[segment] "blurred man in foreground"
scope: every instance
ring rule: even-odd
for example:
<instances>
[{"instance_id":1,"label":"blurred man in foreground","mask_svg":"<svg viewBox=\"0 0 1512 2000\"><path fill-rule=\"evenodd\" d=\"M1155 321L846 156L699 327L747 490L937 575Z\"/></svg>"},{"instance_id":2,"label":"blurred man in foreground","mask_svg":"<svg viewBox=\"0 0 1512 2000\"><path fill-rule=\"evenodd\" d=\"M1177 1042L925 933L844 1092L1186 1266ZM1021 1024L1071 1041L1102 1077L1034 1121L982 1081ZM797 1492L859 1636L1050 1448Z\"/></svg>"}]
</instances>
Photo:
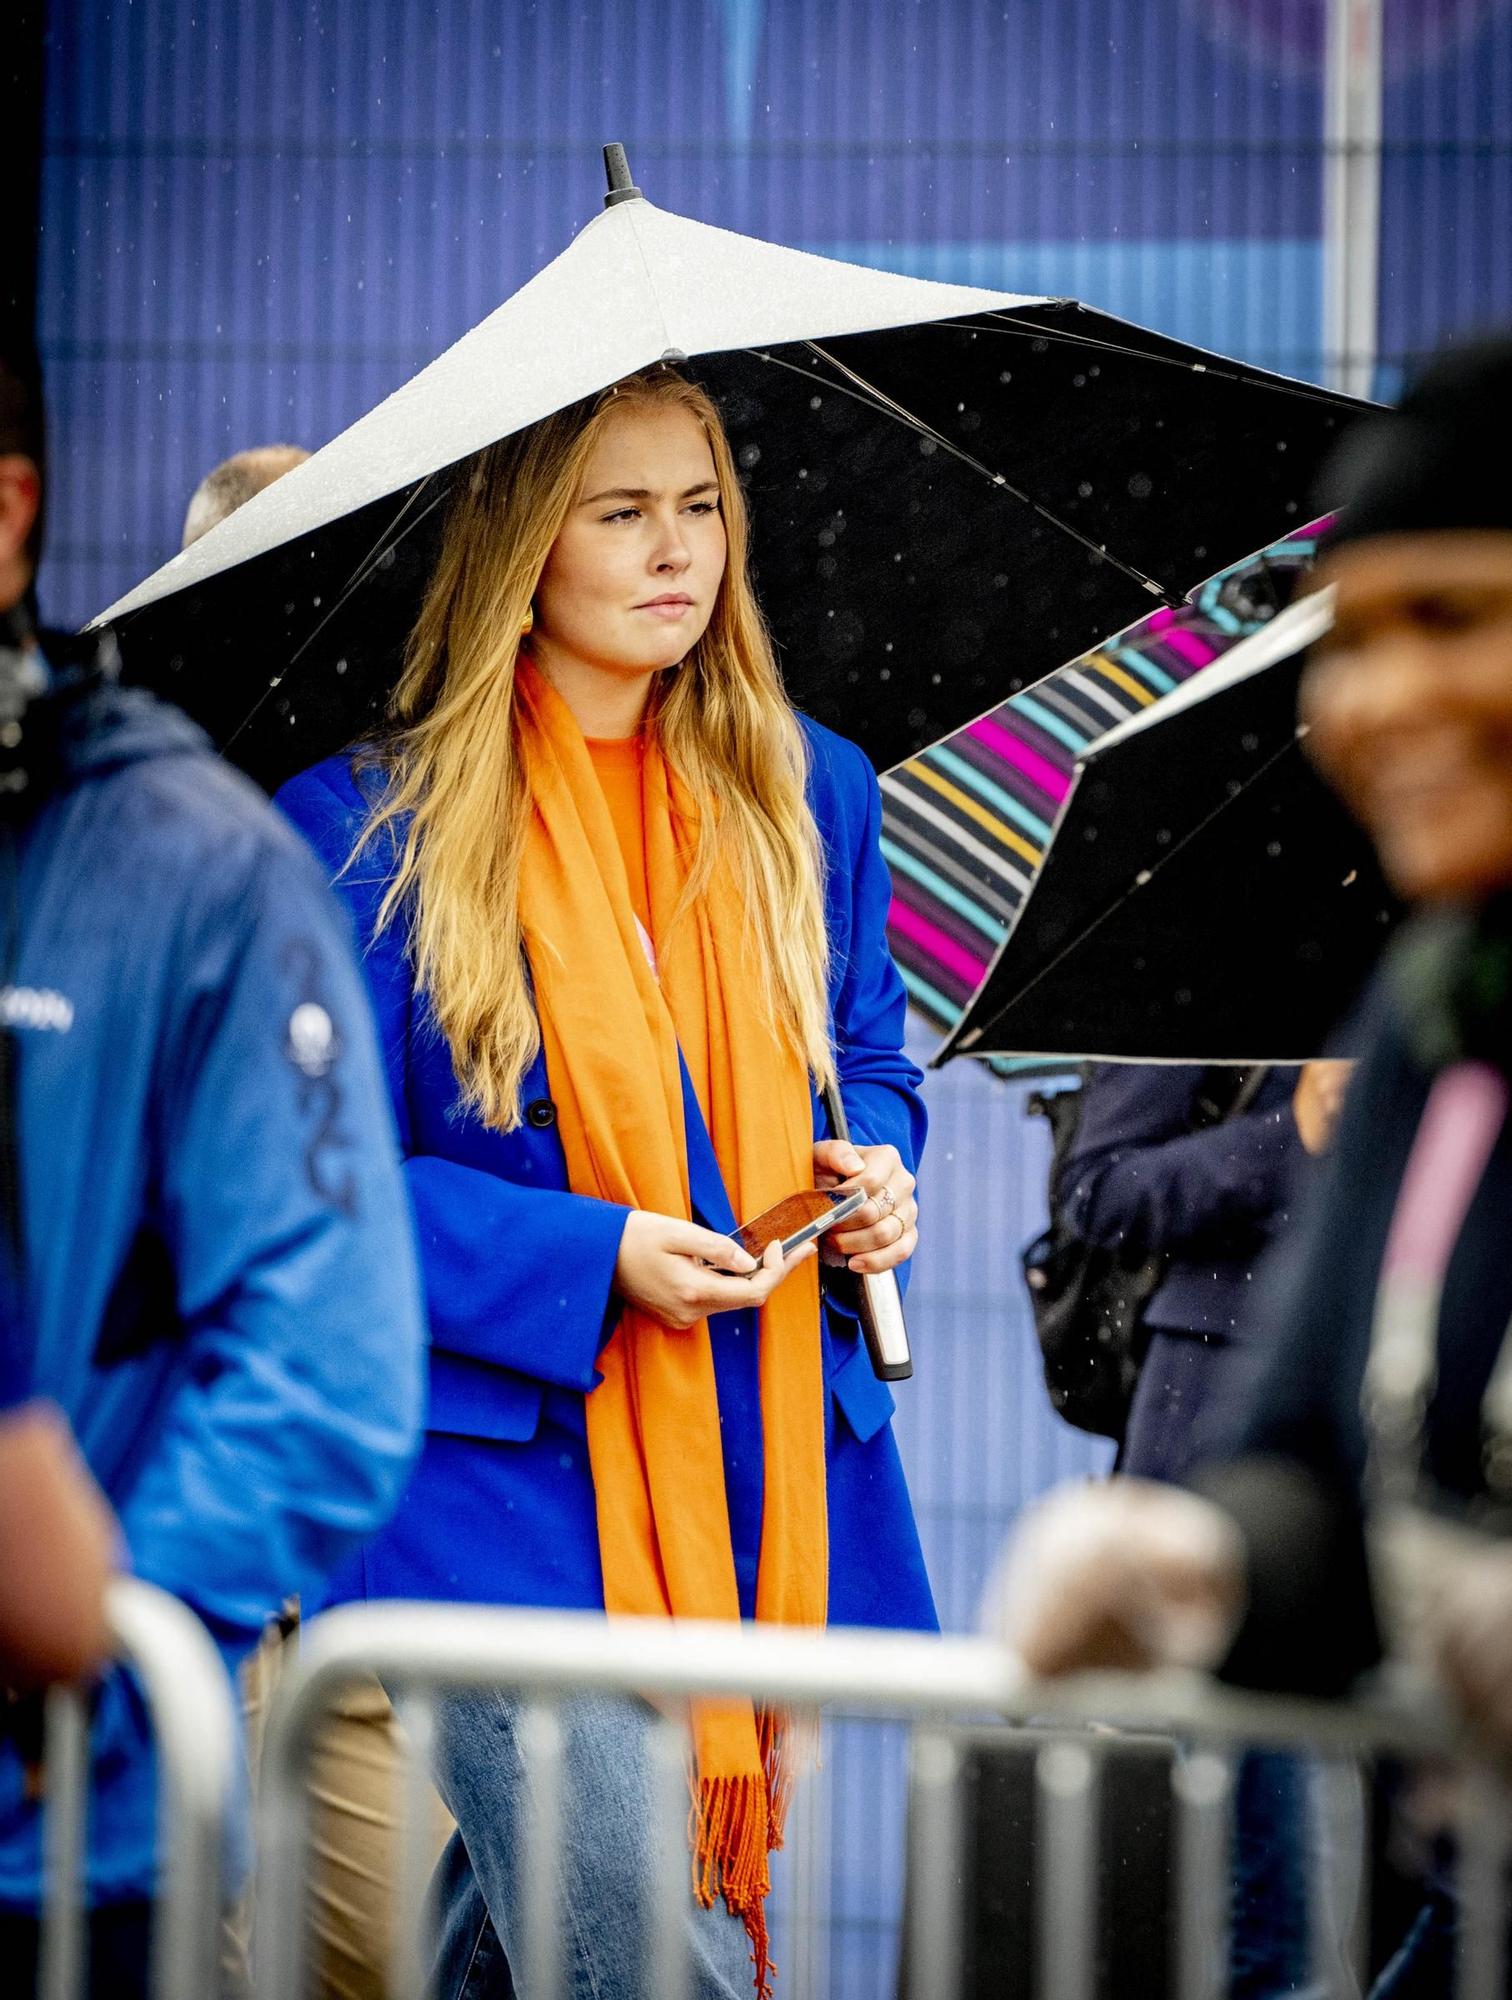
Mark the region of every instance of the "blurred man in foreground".
<instances>
[{"instance_id":1,"label":"blurred man in foreground","mask_svg":"<svg viewBox=\"0 0 1512 2000\"><path fill-rule=\"evenodd\" d=\"M1418 913L1391 949L1367 1000L1333 1156L1267 1299L1271 1351L1221 1449L1180 1494L1135 1481L1053 1498L1024 1532L1008 1568L1003 1616L1008 1635L1038 1671L1180 1662L1217 1666L1235 1680L1323 1692L1340 1691L1385 1651L1434 1675L1492 1749L1512 1755L1512 1262L1505 1253L1512 1210L1512 1131L1506 1115L1512 1064L1512 496L1488 439L1512 418L1512 341L1441 358L1392 416L1367 429L1352 449L1353 499L1316 579L1336 589L1336 622L1303 687L1313 755L1371 831L1387 874Z\"/></svg>"},{"instance_id":2,"label":"blurred man in foreground","mask_svg":"<svg viewBox=\"0 0 1512 2000\"><path fill-rule=\"evenodd\" d=\"M34 1393L59 1406L118 1519L123 1564L191 1605L233 1665L289 1592L311 1586L393 1507L418 1436L423 1335L407 1208L368 1011L346 926L311 857L268 805L175 710L112 682L107 647L33 632L29 607L32 533L40 492L35 411L11 378L6 402L30 422L0 436L0 461L25 460L31 504L7 507L0 549L0 615L27 694L9 744L19 800L1 856L15 889L4 986L15 1090L0 1092L0 1159L15 1165L17 1342ZM144 1996L156 1849L153 1762L139 1697L126 1674L105 1680L94 1709L94 1782L88 1810L91 1992L101 2000ZM31 1990L42 1888L35 1791L17 1711L0 1751L0 1963L15 1991Z\"/></svg>"}]
</instances>

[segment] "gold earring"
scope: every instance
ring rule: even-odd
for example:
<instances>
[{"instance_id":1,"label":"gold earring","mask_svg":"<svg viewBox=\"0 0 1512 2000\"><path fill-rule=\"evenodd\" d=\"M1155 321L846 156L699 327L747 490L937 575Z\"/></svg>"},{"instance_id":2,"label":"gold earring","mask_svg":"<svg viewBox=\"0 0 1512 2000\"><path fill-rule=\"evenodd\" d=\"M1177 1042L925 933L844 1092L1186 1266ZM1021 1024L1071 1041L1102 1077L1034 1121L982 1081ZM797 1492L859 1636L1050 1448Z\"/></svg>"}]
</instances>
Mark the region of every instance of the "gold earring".
<instances>
[{"instance_id":1,"label":"gold earring","mask_svg":"<svg viewBox=\"0 0 1512 2000\"><path fill-rule=\"evenodd\" d=\"M533 605L529 605L526 610L520 629L520 637L527 637L532 633L534 625L534 616Z\"/></svg>"}]
</instances>

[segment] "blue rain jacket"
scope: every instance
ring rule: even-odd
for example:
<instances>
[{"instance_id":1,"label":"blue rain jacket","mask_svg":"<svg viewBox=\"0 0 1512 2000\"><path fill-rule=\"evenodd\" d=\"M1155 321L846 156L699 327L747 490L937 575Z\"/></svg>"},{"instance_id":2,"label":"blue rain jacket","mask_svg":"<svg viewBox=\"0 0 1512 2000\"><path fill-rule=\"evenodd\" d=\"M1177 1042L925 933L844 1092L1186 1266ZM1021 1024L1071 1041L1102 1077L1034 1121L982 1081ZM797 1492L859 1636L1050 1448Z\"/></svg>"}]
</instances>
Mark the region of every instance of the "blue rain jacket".
<instances>
[{"instance_id":1,"label":"blue rain jacket","mask_svg":"<svg viewBox=\"0 0 1512 2000\"><path fill-rule=\"evenodd\" d=\"M544 1059L539 1056L524 1086L524 1123L506 1135L460 1109L448 1048L413 983L400 923L374 937L374 921L392 863L392 850L376 845L343 873L382 779L331 758L283 787L278 801L310 839L351 907L365 954L416 1218L431 1337L429 1429L420 1465L393 1522L340 1578L340 1593L602 1609L603 1592L584 1406L598 1379L596 1360L617 1315L612 1280L626 1209L570 1191ZM810 756L809 795L827 855L826 913L832 952L830 1000L846 1114L856 1143L892 1143L913 1166L926 1134L918 1071L901 1053L906 996L884 938L890 887L879 849L880 795L872 770L856 747L805 720ZM831 1622L933 1629L936 1617L892 1430L893 1395L874 1375L855 1319L829 1305L822 1330L828 1384L827 1458ZM753 1615L760 1536L763 1462L755 1313L720 1314L711 1322L732 1536L744 1614ZM682 1093L695 1219L718 1231L735 1226L711 1143L685 1070ZM828 1131L816 1098L815 1137Z\"/></svg>"},{"instance_id":2,"label":"blue rain jacket","mask_svg":"<svg viewBox=\"0 0 1512 2000\"><path fill-rule=\"evenodd\" d=\"M142 692L104 689L69 718L63 781L19 832L20 942L14 977L1 998L19 1050L19 1135L26 1245L23 1331L31 1353L31 1391L61 1405L120 1520L126 1567L185 1600L207 1624L230 1669L290 1592L312 1590L393 1508L420 1436L424 1334L410 1223L368 1007L346 920L308 852L253 786L216 759L198 729ZM155 1777L138 1692L118 1671L99 1695L89 1822L91 1895L99 1902L144 1895L153 1881ZM0 1907L34 1909L39 1897L37 1826L14 1749L0 1744Z\"/></svg>"}]
</instances>

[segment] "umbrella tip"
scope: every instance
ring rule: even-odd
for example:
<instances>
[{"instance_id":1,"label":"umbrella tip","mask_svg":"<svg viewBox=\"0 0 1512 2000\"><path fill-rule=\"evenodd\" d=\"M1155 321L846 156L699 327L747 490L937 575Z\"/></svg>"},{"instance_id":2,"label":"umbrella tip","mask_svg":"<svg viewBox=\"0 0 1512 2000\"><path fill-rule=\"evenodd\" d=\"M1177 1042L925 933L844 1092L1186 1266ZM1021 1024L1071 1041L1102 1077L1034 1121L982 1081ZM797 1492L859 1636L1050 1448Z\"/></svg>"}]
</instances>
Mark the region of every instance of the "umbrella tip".
<instances>
[{"instance_id":1,"label":"umbrella tip","mask_svg":"<svg viewBox=\"0 0 1512 2000\"><path fill-rule=\"evenodd\" d=\"M605 198L606 209L628 200L644 198L641 191L633 182L624 145L612 142L602 147L608 188Z\"/></svg>"}]
</instances>

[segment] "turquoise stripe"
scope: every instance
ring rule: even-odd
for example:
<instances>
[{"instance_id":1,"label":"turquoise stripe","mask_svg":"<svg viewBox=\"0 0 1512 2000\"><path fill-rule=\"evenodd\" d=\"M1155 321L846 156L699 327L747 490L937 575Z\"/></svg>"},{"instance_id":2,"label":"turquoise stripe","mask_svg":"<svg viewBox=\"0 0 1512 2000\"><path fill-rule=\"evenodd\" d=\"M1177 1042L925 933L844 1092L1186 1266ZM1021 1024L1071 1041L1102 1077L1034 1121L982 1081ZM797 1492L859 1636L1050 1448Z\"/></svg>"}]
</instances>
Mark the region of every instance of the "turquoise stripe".
<instances>
[{"instance_id":1,"label":"turquoise stripe","mask_svg":"<svg viewBox=\"0 0 1512 2000\"><path fill-rule=\"evenodd\" d=\"M1010 697L1009 705L1016 708L1039 727L1060 741L1075 754L1079 754L1091 739L1091 732L1080 735L1040 703L1025 694Z\"/></svg>"},{"instance_id":2,"label":"turquoise stripe","mask_svg":"<svg viewBox=\"0 0 1512 2000\"><path fill-rule=\"evenodd\" d=\"M1110 648L1111 657L1132 672L1145 679L1159 695L1172 691L1178 683L1153 663L1132 649L1124 648Z\"/></svg>"},{"instance_id":3,"label":"turquoise stripe","mask_svg":"<svg viewBox=\"0 0 1512 2000\"><path fill-rule=\"evenodd\" d=\"M981 909L964 894L884 836L880 843L882 851L892 868L909 876L940 901L972 924L994 945L1001 940L1007 926Z\"/></svg>"},{"instance_id":4,"label":"turquoise stripe","mask_svg":"<svg viewBox=\"0 0 1512 2000\"><path fill-rule=\"evenodd\" d=\"M897 969L910 995L922 1006L952 1026L960 1017L961 1010L954 1002L947 999L934 988L902 965L898 964Z\"/></svg>"},{"instance_id":5,"label":"turquoise stripe","mask_svg":"<svg viewBox=\"0 0 1512 2000\"><path fill-rule=\"evenodd\" d=\"M1204 585L1196 601L1198 610L1221 629L1235 636L1241 636L1252 629L1252 625L1240 619L1218 601L1219 595L1231 572L1225 572Z\"/></svg>"},{"instance_id":6,"label":"turquoise stripe","mask_svg":"<svg viewBox=\"0 0 1512 2000\"><path fill-rule=\"evenodd\" d=\"M930 760L947 771L1031 835L1042 845L1048 843L1051 832L1050 826L958 754L941 744L936 746L926 754Z\"/></svg>"}]
</instances>

